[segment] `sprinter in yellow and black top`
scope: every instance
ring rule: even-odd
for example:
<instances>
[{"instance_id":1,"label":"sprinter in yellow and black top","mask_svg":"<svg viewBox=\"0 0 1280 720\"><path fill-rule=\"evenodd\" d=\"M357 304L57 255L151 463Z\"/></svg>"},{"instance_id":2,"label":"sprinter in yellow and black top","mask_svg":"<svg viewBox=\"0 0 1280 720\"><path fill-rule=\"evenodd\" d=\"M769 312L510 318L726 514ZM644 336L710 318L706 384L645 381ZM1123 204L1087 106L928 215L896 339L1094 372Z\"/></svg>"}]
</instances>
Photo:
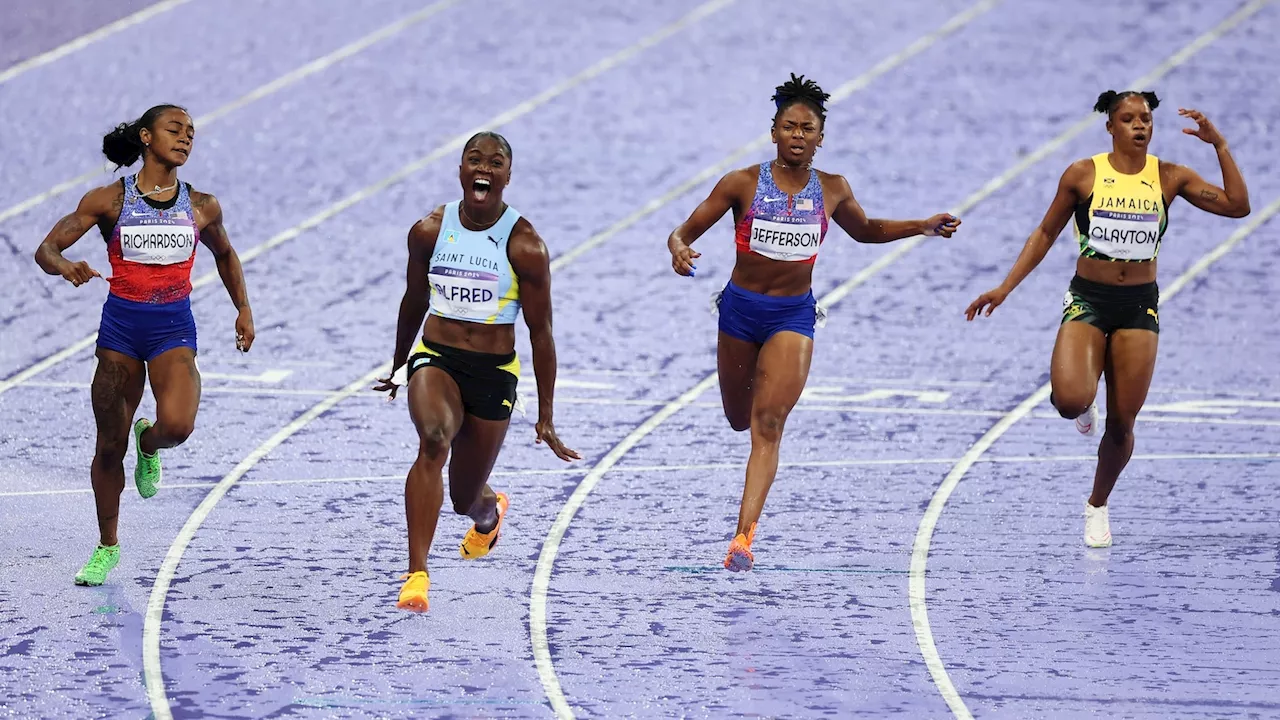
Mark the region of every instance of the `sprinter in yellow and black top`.
<instances>
[{"instance_id":1,"label":"sprinter in yellow and black top","mask_svg":"<svg viewBox=\"0 0 1280 720\"><path fill-rule=\"evenodd\" d=\"M1106 371L1108 412L1092 492L1085 505L1085 543L1092 548L1111 546L1107 501L1110 493L1133 451L1133 425L1146 397L1155 366L1159 327L1156 257L1168 224L1167 208L1177 196L1208 212L1237 219L1251 212L1246 185L1222 135L1200 111L1180 108L1179 113L1198 125L1182 131L1216 147L1224 188L1209 184L1190 168L1162 161L1147 152L1153 130L1152 113L1160 103L1154 92L1105 92L1099 97L1094 110L1108 114L1106 127L1113 139L1112 151L1075 162L1063 174L1056 195L1040 226L1033 232L1003 283L975 300L966 311L967 319L992 312L1042 260L1070 218L1074 217L1080 251L1076 272L1064 301L1064 312L1051 362L1051 402L1063 417L1075 419L1078 431L1091 435L1097 433L1098 411L1095 401L1099 377Z\"/></svg>"}]
</instances>

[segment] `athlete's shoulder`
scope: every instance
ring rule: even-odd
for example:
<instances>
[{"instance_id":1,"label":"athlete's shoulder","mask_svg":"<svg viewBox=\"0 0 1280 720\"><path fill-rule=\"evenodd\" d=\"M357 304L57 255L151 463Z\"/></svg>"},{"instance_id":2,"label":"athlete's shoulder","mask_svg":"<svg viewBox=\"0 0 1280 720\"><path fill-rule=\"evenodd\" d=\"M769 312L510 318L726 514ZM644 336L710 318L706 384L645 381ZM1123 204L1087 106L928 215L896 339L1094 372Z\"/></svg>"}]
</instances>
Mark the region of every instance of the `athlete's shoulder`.
<instances>
[{"instance_id":1,"label":"athlete's shoulder","mask_svg":"<svg viewBox=\"0 0 1280 720\"><path fill-rule=\"evenodd\" d=\"M124 194L123 180L119 180L109 184L92 189L85 193L80 202L80 208L104 215L113 212L117 214L123 206Z\"/></svg>"},{"instance_id":2,"label":"athlete's shoulder","mask_svg":"<svg viewBox=\"0 0 1280 720\"><path fill-rule=\"evenodd\" d=\"M220 220L223 212L219 201L215 195L195 190L190 184L186 184L192 208L195 212L202 226L206 224Z\"/></svg>"},{"instance_id":3,"label":"athlete's shoulder","mask_svg":"<svg viewBox=\"0 0 1280 720\"><path fill-rule=\"evenodd\" d=\"M1077 183L1086 180L1091 180L1094 176L1096 172L1096 167L1095 156L1079 159L1073 162L1067 167L1062 176L1062 181L1065 182Z\"/></svg>"},{"instance_id":4,"label":"athlete's shoulder","mask_svg":"<svg viewBox=\"0 0 1280 720\"><path fill-rule=\"evenodd\" d=\"M417 241L434 243L437 238L443 223L446 205L440 205L427 215L419 220L410 228L409 235L410 241Z\"/></svg>"},{"instance_id":5,"label":"athlete's shoulder","mask_svg":"<svg viewBox=\"0 0 1280 720\"><path fill-rule=\"evenodd\" d=\"M824 201L833 207L853 196L852 188L846 177L840 174L814 169L823 191Z\"/></svg>"},{"instance_id":6,"label":"athlete's shoulder","mask_svg":"<svg viewBox=\"0 0 1280 720\"><path fill-rule=\"evenodd\" d=\"M545 243L529 219L521 215L513 226L509 236L509 247L527 246L531 249L541 248L541 252L545 252Z\"/></svg>"},{"instance_id":7,"label":"athlete's shoulder","mask_svg":"<svg viewBox=\"0 0 1280 720\"><path fill-rule=\"evenodd\" d=\"M758 182L761 164L749 166L729 171L718 182L713 192L727 193L737 196L749 193L754 194Z\"/></svg>"},{"instance_id":8,"label":"athlete's shoulder","mask_svg":"<svg viewBox=\"0 0 1280 720\"><path fill-rule=\"evenodd\" d=\"M816 169L814 170L824 187L849 187L849 184L845 176L837 173L832 173Z\"/></svg>"},{"instance_id":9,"label":"athlete's shoulder","mask_svg":"<svg viewBox=\"0 0 1280 720\"><path fill-rule=\"evenodd\" d=\"M509 236L507 246L507 257L519 274L524 275L532 268L543 267L548 265L550 257L549 249L530 221L522 215L514 225Z\"/></svg>"}]
</instances>

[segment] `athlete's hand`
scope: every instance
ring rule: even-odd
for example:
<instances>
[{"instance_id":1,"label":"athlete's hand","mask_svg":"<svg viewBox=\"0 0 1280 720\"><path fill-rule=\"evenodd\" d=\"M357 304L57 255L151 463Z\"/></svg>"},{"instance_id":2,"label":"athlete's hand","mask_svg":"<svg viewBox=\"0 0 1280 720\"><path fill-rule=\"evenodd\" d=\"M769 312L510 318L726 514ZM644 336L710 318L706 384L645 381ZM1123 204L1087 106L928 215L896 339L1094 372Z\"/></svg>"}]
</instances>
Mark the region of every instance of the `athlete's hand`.
<instances>
[{"instance_id":1,"label":"athlete's hand","mask_svg":"<svg viewBox=\"0 0 1280 720\"><path fill-rule=\"evenodd\" d=\"M102 276L85 261L80 261L74 263L68 262L61 271L61 276L75 286L78 287L88 282L95 277L101 278Z\"/></svg>"},{"instance_id":2,"label":"athlete's hand","mask_svg":"<svg viewBox=\"0 0 1280 720\"><path fill-rule=\"evenodd\" d=\"M536 443L541 444L545 443L560 459L567 461L581 459L580 455L575 451L566 447L560 440L556 434L553 424L550 420L538 421L535 427L536 431Z\"/></svg>"},{"instance_id":3,"label":"athlete's hand","mask_svg":"<svg viewBox=\"0 0 1280 720\"><path fill-rule=\"evenodd\" d=\"M672 268L678 274L684 276L695 276L696 267L692 262L700 257L700 253L696 252L689 245L681 245L678 249L672 252Z\"/></svg>"},{"instance_id":4,"label":"athlete's hand","mask_svg":"<svg viewBox=\"0 0 1280 720\"><path fill-rule=\"evenodd\" d=\"M994 289L984 293L971 303L967 309L965 314L968 321L972 321L976 317L981 314L989 317L994 309L1002 304L1010 292L1002 287L998 287ZM983 311L985 307L985 314Z\"/></svg>"},{"instance_id":5,"label":"athlete's hand","mask_svg":"<svg viewBox=\"0 0 1280 720\"><path fill-rule=\"evenodd\" d=\"M254 342L255 336L255 331L252 313L251 309L247 305L240 310L235 323L236 339L236 348L242 352L248 352Z\"/></svg>"},{"instance_id":6,"label":"athlete's hand","mask_svg":"<svg viewBox=\"0 0 1280 720\"><path fill-rule=\"evenodd\" d=\"M943 213L931 217L924 221L925 227L924 236L941 236L947 238L951 237L956 231L961 223L960 219L948 213Z\"/></svg>"},{"instance_id":7,"label":"athlete's hand","mask_svg":"<svg viewBox=\"0 0 1280 720\"><path fill-rule=\"evenodd\" d=\"M1196 129L1184 128L1182 132L1196 137L1216 147L1226 143L1225 139L1215 126L1200 111L1193 109L1179 109L1179 115L1190 119L1197 123Z\"/></svg>"},{"instance_id":8,"label":"athlete's hand","mask_svg":"<svg viewBox=\"0 0 1280 720\"><path fill-rule=\"evenodd\" d=\"M387 402L393 401L396 397L400 385L393 380L394 376L394 369L387 377L378 379L379 384L373 387L373 391L384 392L389 392Z\"/></svg>"}]
</instances>

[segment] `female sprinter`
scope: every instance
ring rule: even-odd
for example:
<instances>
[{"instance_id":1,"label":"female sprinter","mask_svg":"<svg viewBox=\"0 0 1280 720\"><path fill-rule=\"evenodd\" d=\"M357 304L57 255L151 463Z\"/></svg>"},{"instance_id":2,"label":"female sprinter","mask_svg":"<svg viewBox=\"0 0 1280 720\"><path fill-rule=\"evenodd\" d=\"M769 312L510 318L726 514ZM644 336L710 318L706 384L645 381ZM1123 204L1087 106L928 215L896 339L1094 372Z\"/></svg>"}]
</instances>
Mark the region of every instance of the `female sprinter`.
<instances>
[{"instance_id":1,"label":"female sprinter","mask_svg":"<svg viewBox=\"0 0 1280 720\"><path fill-rule=\"evenodd\" d=\"M966 310L967 319L993 312L1045 256L1068 220L1074 216L1079 249L1076 271L1064 300L1064 311L1051 361L1051 402L1063 417L1075 419L1078 431L1091 435L1097 433L1098 411L1095 401L1099 377L1106 374L1107 414L1092 491L1085 505L1085 544L1090 547L1111 546L1107 500L1134 447L1133 425L1146 397L1156 361L1159 328L1156 256L1168 223L1167 208L1179 195L1201 210L1228 217L1245 217L1250 211L1247 187L1222 135L1201 112L1182 108L1179 114L1196 122L1197 128L1182 131L1215 146L1226 189L1213 186L1187 167L1165 162L1147 153L1153 130L1152 112L1160 103L1154 92L1106 92L1100 95L1094 110L1108 115L1106 127L1113 139L1112 151L1074 162L1063 174L1055 196L1040 226L1032 233L1002 285L979 296Z\"/></svg>"},{"instance_id":2,"label":"female sprinter","mask_svg":"<svg viewBox=\"0 0 1280 720\"><path fill-rule=\"evenodd\" d=\"M463 199L439 207L411 228L408 238L407 288L400 307L392 375L374 389L394 394L407 376L410 415L419 434L420 450L406 480L405 499L409 546L409 570L399 595L398 608L419 612L427 611L430 581L426 564L443 501L442 471L452 449L449 470L450 495L454 511L474 520L459 549L464 560L483 557L495 546L510 502L506 494L496 494L486 483L506 435L514 405L520 368L515 349L515 322L522 309L530 334L539 399L536 441L547 445L564 461L580 458L558 439L552 422L556 359L552 328L549 253L530 222L503 202L503 191L510 181L512 153L509 143L497 133L481 132L465 144L460 169ZM420 327L423 335L409 352Z\"/></svg>"},{"instance_id":3,"label":"female sprinter","mask_svg":"<svg viewBox=\"0 0 1280 720\"><path fill-rule=\"evenodd\" d=\"M85 194L75 211L61 219L37 249L35 260L47 274L60 275L77 287L102 276L85 261L71 262L62 253L96 225L105 240L112 270L97 341L97 364L90 393L97 427L96 448L91 470L100 536L99 544L74 581L80 585L100 586L119 561L118 520L120 497L125 485L123 459L128 447L129 428L149 374L157 406L156 423L140 418L133 427L136 452L135 485L142 498L153 497L162 478L158 451L182 444L193 431L200 398L196 329L190 307L191 277L197 238L215 255L218 271L239 313L235 324L237 349L247 352L254 341L254 326L240 262L228 239L218 199L178 181L177 171L190 157L195 129L187 111L171 104L150 108L135 122L120 125L103 139L103 154L120 168L144 160L140 172Z\"/></svg>"},{"instance_id":4,"label":"female sprinter","mask_svg":"<svg viewBox=\"0 0 1280 720\"><path fill-rule=\"evenodd\" d=\"M754 560L751 545L762 508L777 471L779 448L785 422L806 384L812 352L817 307L811 289L814 264L831 218L859 243L885 243L921 234L951 236L961 222L947 213L912 221L868 219L842 176L816 171L810 166L822 142L827 96L815 82L794 76L776 89L772 137L778 151L774 161L729 172L668 240L674 271L682 275L693 275L698 254L689 246L732 209L736 228L737 257L731 278L719 298L718 371L724 412L734 431L751 430L751 450L737 528L724 564L730 571L750 570Z\"/></svg>"}]
</instances>

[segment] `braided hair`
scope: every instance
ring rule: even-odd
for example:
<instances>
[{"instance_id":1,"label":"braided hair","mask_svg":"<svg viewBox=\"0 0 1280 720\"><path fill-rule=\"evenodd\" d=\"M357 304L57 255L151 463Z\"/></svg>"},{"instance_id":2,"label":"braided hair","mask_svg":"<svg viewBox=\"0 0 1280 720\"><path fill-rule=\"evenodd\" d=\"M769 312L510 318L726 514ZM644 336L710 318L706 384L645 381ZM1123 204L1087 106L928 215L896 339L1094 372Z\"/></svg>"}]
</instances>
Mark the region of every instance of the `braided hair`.
<instances>
[{"instance_id":1,"label":"braided hair","mask_svg":"<svg viewBox=\"0 0 1280 720\"><path fill-rule=\"evenodd\" d=\"M1118 93L1112 89L1100 94L1094 106L1094 112L1107 114L1109 119L1117 109L1121 101L1132 96L1139 96L1145 99L1149 107L1153 111L1159 106L1160 100L1154 92L1148 91L1141 92L1131 90Z\"/></svg>"},{"instance_id":2,"label":"braided hair","mask_svg":"<svg viewBox=\"0 0 1280 720\"><path fill-rule=\"evenodd\" d=\"M787 108L797 103L803 103L809 106L817 113L821 126L825 124L826 111L825 104L830 97L816 82L791 73L790 80L777 87L772 99L775 103L776 109L774 120L775 125Z\"/></svg>"}]
</instances>

